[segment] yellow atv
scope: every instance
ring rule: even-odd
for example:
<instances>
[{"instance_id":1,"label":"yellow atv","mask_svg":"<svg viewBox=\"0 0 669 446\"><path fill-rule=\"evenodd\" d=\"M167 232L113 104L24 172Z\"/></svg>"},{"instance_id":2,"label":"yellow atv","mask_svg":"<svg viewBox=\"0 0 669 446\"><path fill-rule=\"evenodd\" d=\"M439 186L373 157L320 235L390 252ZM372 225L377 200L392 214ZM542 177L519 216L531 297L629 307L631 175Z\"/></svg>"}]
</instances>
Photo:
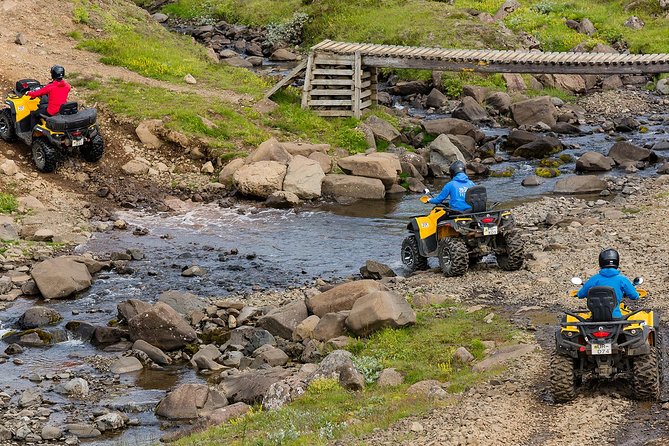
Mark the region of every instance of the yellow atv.
<instances>
[{"instance_id":1,"label":"yellow atv","mask_svg":"<svg viewBox=\"0 0 669 446\"><path fill-rule=\"evenodd\" d=\"M601 379L626 378L631 382L634 398L642 400L656 400L660 398L662 375L662 347L659 330L660 319L651 309L632 310L623 303L620 304L622 319L614 319L612 315L618 299L613 288L604 286L598 286L590 288L586 298L588 311L573 313L567 312L556 334L556 349L552 356L550 380L553 397L556 402L565 402L574 398L578 387L587 376ZM581 285L583 281L579 278L572 278L572 284ZM643 278L636 278L633 282L635 286L642 284ZM638 289L640 296L645 298L647 291ZM571 290L570 295L575 297L577 292Z\"/></svg>"},{"instance_id":2,"label":"yellow atv","mask_svg":"<svg viewBox=\"0 0 669 446\"><path fill-rule=\"evenodd\" d=\"M414 217L407 226L410 235L404 239L401 250L402 262L410 272L428 269L428 258L437 257L443 273L447 276L460 276L465 274L470 266L480 261L483 256L494 253L498 264L503 270L517 270L522 267L524 260L524 251L523 242L516 230L512 213L508 210L487 209L487 192L484 186L477 186L467 189L465 200L472 208L471 212L462 213L448 209L443 205L436 205L428 215ZM423 196L420 201L427 203L429 197Z\"/></svg>"},{"instance_id":3,"label":"yellow atv","mask_svg":"<svg viewBox=\"0 0 669 446\"><path fill-rule=\"evenodd\" d=\"M37 124L33 126L31 112L36 111L41 104L45 103L46 98L30 98L26 93L36 90L42 87L38 81L31 79L25 79L17 82L15 88L8 96L0 110L0 138L5 141L12 142L19 139L32 148L33 159L38 170L44 172L51 172L55 170L58 160L65 155L71 155L77 148L85 161L96 162L100 160L104 153L104 142L96 122L97 114L95 109L79 109L77 102L69 102L61 106L59 113L53 116L40 115Z\"/></svg>"}]
</instances>

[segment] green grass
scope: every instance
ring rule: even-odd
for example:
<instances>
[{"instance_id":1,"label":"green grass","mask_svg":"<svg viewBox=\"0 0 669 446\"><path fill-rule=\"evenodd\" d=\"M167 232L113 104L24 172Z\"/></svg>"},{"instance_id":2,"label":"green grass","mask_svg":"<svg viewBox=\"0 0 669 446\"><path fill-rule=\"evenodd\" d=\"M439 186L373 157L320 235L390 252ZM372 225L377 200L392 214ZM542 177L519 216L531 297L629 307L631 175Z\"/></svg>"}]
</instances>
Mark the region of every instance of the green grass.
<instances>
[{"instance_id":1,"label":"green grass","mask_svg":"<svg viewBox=\"0 0 669 446\"><path fill-rule=\"evenodd\" d=\"M0 192L0 214L8 214L16 211L18 207L18 202L16 197L10 194Z\"/></svg>"},{"instance_id":2,"label":"green grass","mask_svg":"<svg viewBox=\"0 0 669 446\"><path fill-rule=\"evenodd\" d=\"M471 9L494 14L505 0L457 0L453 6L447 2L420 0L356 0L352 1L328 0L305 1L293 0L211 0L203 2L198 0L180 0L163 8L168 14L185 18L208 17L253 25L287 22L297 10L308 14L313 18L306 28L307 45L326 39L406 45L436 45L444 47L477 48L504 48L517 46L517 39L502 34L496 26L485 25L466 12ZM513 31L529 33L537 38L545 51L566 51L583 42L592 47L598 42L612 44L622 39L627 42L632 52L669 52L669 21L664 19L657 0L573 0L564 2L549 0L527 0L517 11L506 18L504 23ZM578 33L565 25L565 19L580 20L587 17L596 25L597 33L590 37ZM622 25L632 15L638 15L647 24L642 30L636 31Z\"/></svg>"},{"instance_id":3,"label":"green grass","mask_svg":"<svg viewBox=\"0 0 669 446\"><path fill-rule=\"evenodd\" d=\"M450 382L449 392L459 392L499 372L499 370L478 374L472 372L470 367L454 362L452 356L455 347L466 346L478 360L483 357L484 347L481 340L509 341L515 335L510 324L496 318L490 325L483 322L486 311L467 313L455 304L446 304L421 311L416 326L396 330L388 329L376 333L366 340L359 339L350 346L358 362L396 368L405 374L405 383L395 388L382 388L373 383L360 392L345 391L335 380L322 379L312 382L304 395L283 408L272 411L263 411L258 406L247 416L182 440L176 444L187 446L193 445L208 446L223 444L232 446L251 445L326 445L342 438L346 444L357 444L356 440L378 428L383 429L403 418L425 414L436 405L450 402L431 402L414 395L407 395L407 389L411 384L424 379L436 379Z\"/></svg>"},{"instance_id":4,"label":"green grass","mask_svg":"<svg viewBox=\"0 0 669 446\"><path fill-rule=\"evenodd\" d=\"M89 15L87 22L94 28L100 28L104 30L102 37L91 33L89 27L79 31L85 34L78 47L101 54L101 61L107 64L125 67L147 77L183 84L183 79L186 74L191 74L207 88L223 89L251 95L258 98L270 87L269 83L245 69L231 67L210 61L203 46L193 43L191 38L170 33L161 26L147 19L141 10L122 0L112 0L103 8L87 0L78 0L80 4L85 5ZM75 8L75 22L77 17Z\"/></svg>"}]
</instances>

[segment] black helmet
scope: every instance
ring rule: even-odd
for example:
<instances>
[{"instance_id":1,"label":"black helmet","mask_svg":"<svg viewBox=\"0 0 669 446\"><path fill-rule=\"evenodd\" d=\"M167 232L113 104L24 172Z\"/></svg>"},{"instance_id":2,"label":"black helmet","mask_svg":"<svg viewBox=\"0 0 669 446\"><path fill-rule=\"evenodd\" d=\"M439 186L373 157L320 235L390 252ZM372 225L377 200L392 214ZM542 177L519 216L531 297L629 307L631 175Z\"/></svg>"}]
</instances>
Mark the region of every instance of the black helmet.
<instances>
[{"instance_id":1,"label":"black helmet","mask_svg":"<svg viewBox=\"0 0 669 446\"><path fill-rule=\"evenodd\" d=\"M462 161L458 160L457 160L450 165L449 169L449 173L451 178L455 177L458 173L465 172L465 165Z\"/></svg>"},{"instance_id":2,"label":"black helmet","mask_svg":"<svg viewBox=\"0 0 669 446\"><path fill-rule=\"evenodd\" d=\"M599 264L600 268L618 268L620 259L619 258L619 253L614 249L606 249L600 252L599 259Z\"/></svg>"},{"instance_id":3,"label":"black helmet","mask_svg":"<svg viewBox=\"0 0 669 446\"><path fill-rule=\"evenodd\" d=\"M59 65L54 65L50 70L51 74L51 78L54 80L62 80L65 76L65 68Z\"/></svg>"}]
</instances>

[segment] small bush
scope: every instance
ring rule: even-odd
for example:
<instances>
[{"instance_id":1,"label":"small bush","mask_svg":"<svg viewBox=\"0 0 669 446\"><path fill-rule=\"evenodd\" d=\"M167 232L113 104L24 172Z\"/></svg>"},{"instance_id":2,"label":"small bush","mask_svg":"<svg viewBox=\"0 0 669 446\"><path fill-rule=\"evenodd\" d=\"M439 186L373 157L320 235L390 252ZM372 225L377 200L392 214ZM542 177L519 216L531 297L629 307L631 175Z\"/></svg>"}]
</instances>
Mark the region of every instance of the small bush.
<instances>
[{"instance_id":1,"label":"small bush","mask_svg":"<svg viewBox=\"0 0 669 446\"><path fill-rule=\"evenodd\" d=\"M269 23L267 27L267 33L266 42L270 45L274 45L283 42L287 44L296 45L301 44L303 40L305 27L309 20L309 15L305 13L296 12L293 16L291 20L282 24Z\"/></svg>"},{"instance_id":2,"label":"small bush","mask_svg":"<svg viewBox=\"0 0 669 446\"><path fill-rule=\"evenodd\" d=\"M379 361L376 358L368 356L353 356L353 362L356 368L364 377L366 384L371 384L375 382L378 378L383 367Z\"/></svg>"},{"instance_id":3,"label":"small bush","mask_svg":"<svg viewBox=\"0 0 669 446\"><path fill-rule=\"evenodd\" d=\"M552 178L556 177L560 175L560 170L556 168L544 167L539 167L535 169L535 174L540 177L547 178Z\"/></svg>"}]
</instances>

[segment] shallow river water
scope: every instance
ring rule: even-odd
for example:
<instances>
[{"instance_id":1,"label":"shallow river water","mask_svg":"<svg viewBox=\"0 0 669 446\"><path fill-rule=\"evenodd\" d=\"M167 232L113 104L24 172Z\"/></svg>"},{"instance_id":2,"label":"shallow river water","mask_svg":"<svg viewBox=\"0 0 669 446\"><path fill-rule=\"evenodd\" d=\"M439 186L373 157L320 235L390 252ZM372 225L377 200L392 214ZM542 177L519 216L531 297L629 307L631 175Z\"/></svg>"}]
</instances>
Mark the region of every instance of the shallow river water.
<instances>
[{"instance_id":1,"label":"shallow river water","mask_svg":"<svg viewBox=\"0 0 669 446\"><path fill-rule=\"evenodd\" d=\"M202 296L225 296L233 292L259 291L308 284L319 278L332 279L356 274L366 260L373 259L387 264L402 274L399 248L406 233L405 226L411 216L428 212L430 207L419 202L417 195L402 198L348 205L329 204L289 211L257 207L252 203L243 203L233 208L222 208L216 205L194 205L187 213L148 215L130 212L119 215L131 225L148 229L148 235L136 236L130 231L98 233L86 244L76 249L81 252L111 253L133 247L143 249L146 260L130 262L135 274L126 275L104 272L98 275L92 288L75 299L56 301L47 304L65 316L60 328L69 320L81 320L103 325L116 316L116 303L131 298L152 301L162 292L171 289L186 291ZM128 386L119 393L106 395L100 405L117 408L138 419L142 427L133 427L118 436L92 440L87 444L152 444L161 434L160 423L153 415L153 407L176 384L201 380L189 368L178 367L164 372L147 371L123 376L120 381ZM21 355L24 365L0 364L0 390L13 390L39 386L57 406L67 402L49 389L54 385L49 380L35 385L26 378L33 373L44 375L48 372L85 371L95 376L100 375L84 361L85 357L95 355L111 356L82 341L70 340L48 348L28 350ZM517 170L511 178L488 178L481 183L488 187L489 199L511 205L515 202L530 200L550 192L556 180L549 180L543 185L532 189L520 187L520 180L533 172L534 166L528 162L516 162L493 166L497 170L510 166ZM565 152L576 156L588 150L606 152L614 142L608 135L597 133L583 136L560 138L567 144L578 146ZM35 304L34 300L19 299L0 313L0 335L11 326L27 308ZM642 145L664 138L659 127L652 127L648 133L631 135L633 141ZM202 277L186 278L181 276L182 268L198 264L208 272ZM51 419L56 425L65 422L64 412L56 412ZM487 134L500 134L506 130L488 129ZM564 167L565 175L574 170L572 165ZM643 175L653 174L655 169L639 172Z\"/></svg>"}]
</instances>

